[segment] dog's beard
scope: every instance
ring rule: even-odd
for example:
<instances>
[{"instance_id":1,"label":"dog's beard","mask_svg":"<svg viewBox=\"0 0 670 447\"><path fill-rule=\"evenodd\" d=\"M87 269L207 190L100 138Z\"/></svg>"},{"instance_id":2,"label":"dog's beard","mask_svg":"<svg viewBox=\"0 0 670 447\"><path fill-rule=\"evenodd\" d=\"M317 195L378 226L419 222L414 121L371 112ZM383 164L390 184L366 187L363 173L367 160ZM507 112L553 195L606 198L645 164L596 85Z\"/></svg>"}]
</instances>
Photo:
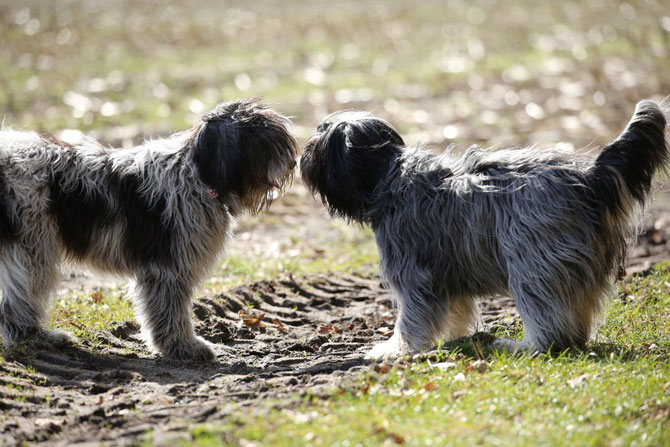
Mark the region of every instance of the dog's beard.
<instances>
[{"instance_id":1,"label":"dog's beard","mask_svg":"<svg viewBox=\"0 0 670 447\"><path fill-rule=\"evenodd\" d=\"M274 200L283 196L293 183L294 174L292 167L279 175L271 173L268 176L268 180L259 181L257 187L247 192L241 200L242 206L253 214L264 212L269 208Z\"/></svg>"}]
</instances>

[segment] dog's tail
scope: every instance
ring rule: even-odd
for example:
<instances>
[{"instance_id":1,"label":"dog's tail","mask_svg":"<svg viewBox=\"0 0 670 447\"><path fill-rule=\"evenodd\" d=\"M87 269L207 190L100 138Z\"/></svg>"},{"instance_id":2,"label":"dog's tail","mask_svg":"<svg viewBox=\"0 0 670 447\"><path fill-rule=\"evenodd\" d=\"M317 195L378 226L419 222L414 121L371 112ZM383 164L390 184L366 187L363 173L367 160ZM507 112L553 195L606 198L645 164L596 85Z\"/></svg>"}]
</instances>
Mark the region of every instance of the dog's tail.
<instances>
[{"instance_id":1,"label":"dog's tail","mask_svg":"<svg viewBox=\"0 0 670 447\"><path fill-rule=\"evenodd\" d=\"M635 203L643 204L651 189L652 177L657 171L664 170L670 158L670 153L665 137L666 119L663 111L655 101L643 100L636 105L635 112L622 134L615 140L605 147L595 162L592 179L594 188L597 194L616 215L628 215Z\"/></svg>"}]
</instances>

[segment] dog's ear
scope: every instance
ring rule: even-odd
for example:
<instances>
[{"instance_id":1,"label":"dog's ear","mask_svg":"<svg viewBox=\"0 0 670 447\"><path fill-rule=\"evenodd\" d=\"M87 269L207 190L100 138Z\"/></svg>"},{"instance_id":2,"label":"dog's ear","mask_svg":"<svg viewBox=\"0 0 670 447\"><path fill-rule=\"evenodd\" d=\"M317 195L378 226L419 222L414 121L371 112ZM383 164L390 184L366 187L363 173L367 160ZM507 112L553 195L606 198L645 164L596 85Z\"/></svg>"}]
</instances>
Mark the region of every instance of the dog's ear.
<instances>
[{"instance_id":1,"label":"dog's ear","mask_svg":"<svg viewBox=\"0 0 670 447\"><path fill-rule=\"evenodd\" d=\"M196 134L193 156L193 160L204 183L218 191L235 191L242 193L245 185L242 178L244 160L243 149L240 145L240 138L238 128L231 120L204 120Z\"/></svg>"},{"instance_id":2,"label":"dog's ear","mask_svg":"<svg viewBox=\"0 0 670 447\"><path fill-rule=\"evenodd\" d=\"M379 118L366 114L349 112L325 121L320 126L321 135L310 140L301 159L301 170L303 178L312 193L318 193L331 214L361 222L368 221L368 213L374 200L374 192L379 183L387 176L404 148L404 143L401 137L389 123Z\"/></svg>"},{"instance_id":3,"label":"dog's ear","mask_svg":"<svg viewBox=\"0 0 670 447\"><path fill-rule=\"evenodd\" d=\"M267 107L257 103L257 99L244 99L220 104L212 111L205 115L194 139L193 160L203 181L221 194L233 192L241 196L262 184L282 182L285 178L275 179L268 178L270 165L291 167L294 163L298 149L297 143L289 131L290 121Z\"/></svg>"}]
</instances>

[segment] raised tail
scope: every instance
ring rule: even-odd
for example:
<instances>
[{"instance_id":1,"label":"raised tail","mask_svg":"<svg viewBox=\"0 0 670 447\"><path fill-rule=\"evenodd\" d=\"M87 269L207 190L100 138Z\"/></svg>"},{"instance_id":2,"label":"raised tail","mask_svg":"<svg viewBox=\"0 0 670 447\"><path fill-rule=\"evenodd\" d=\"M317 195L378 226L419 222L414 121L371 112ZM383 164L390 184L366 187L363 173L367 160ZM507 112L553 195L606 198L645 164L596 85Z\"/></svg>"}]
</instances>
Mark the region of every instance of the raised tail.
<instances>
[{"instance_id":1,"label":"raised tail","mask_svg":"<svg viewBox=\"0 0 670 447\"><path fill-rule=\"evenodd\" d=\"M632 205L631 200L643 204L651 189L652 177L657 171L664 170L670 158L669 148L665 137L666 119L663 111L655 101L643 100L636 105L635 112L624 131L619 137L604 148L595 162L592 179L597 193L610 209L616 212L629 213Z\"/></svg>"}]
</instances>

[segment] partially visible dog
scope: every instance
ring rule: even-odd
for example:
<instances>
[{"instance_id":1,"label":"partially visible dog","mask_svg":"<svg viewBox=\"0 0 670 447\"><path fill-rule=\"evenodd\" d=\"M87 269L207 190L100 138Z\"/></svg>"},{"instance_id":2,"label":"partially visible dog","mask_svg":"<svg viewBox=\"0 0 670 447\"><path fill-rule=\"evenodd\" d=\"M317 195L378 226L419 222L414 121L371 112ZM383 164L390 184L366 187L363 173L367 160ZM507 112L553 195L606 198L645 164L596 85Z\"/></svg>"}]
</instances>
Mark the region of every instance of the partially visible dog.
<instances>
[{"instance_id":1,"label":"partially visible dog","mask_svg":"<svg viewBox=\"0 0 670 447\"><path fill-rule=\"evenodd\" d=\"M43 329L47 303L58 282L59 265L63 257L86 264L101 271L134 276L138 316L149 345L169 358L211 360L215 354L208 344L195 335L191 320L191 297L217 259L226 244L234 217L243 211L260 212L271 204L273 188L282 189L291 181L299 147L291 134L289 120L253 99L221 103L192 129L127 150L108 149L91 140L74 146L34 132L0 131L0 286L3 292L0 307L0 332L6 346L27 338L36 337L47 343L58 344L67 341L67 334Z\"/></svg>"},{"instance_id":2,"label":"partially visible dog","mask_svg":"<svg viewBox=\"0 0 670 447\"><path fill-rule=\"evenodd\" d=\"M406 148L402 139L388 122L362 112L344 112L329 116L306 145L300 164L303 179L313 193L318 194L332 215L371 225L379 248L382 277L388 282L399 309L393 337L373 348L368 357L381 358L432 347L441 338L451 339L468 334L478 316L474 297L511 292L525 327L524 341L496 340L498 346L512 351L560 349L586 344L604 302L622 266L628 237L632 235L631 214L648 197L653 174L667 164L669 157L665 136L666 119L660 108L653 101L641 101L625 131L594 160L559 150L511 149L492 152L473 146L459 159L446 154L438 156L419 148Z\"/></svg>"}]
</instances>

